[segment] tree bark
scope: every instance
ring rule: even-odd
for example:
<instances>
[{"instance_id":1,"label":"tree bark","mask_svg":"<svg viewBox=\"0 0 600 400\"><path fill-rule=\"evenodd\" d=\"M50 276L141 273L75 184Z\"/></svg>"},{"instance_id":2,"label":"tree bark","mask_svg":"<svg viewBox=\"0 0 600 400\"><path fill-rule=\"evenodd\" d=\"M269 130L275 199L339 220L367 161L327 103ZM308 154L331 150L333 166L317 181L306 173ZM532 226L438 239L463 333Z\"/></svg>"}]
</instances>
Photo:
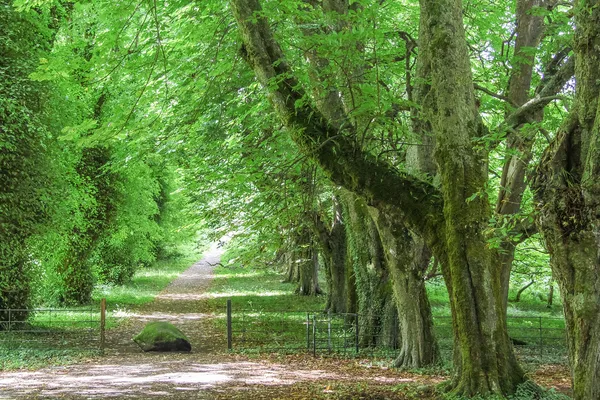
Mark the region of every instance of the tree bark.
<instances>
[{"instance_id":1,"label":"tree bark","mask_svg":"<svg viewBox=\"0 0 600 400\"><path fill-rule=\"evenodd\" d=\"M431 246L434 253L442 262L445 280L449 291L455 339L454 377L448 389L454 394L466 396L513 393L525 379L524 371L518 365L507 333L504 303L497 257L489 248L484 232L488 224L490 214L489 203L485 193L487 178L487 153L473 148L472 141L483 133L482 123L476 109L470 64L462 19L461 0L421 0L421 23L428 27L429 33L421 47L427 47L430 57L433 94L435 98L434 108L429 110L436 142L434 155L442 185L444 224L444 246Z\"/></svg>"},{"instance_id":2,"label":"tree bark","mask_svg":"<svg viewBox=\"0 0 600 400\"><path fill-rule=\"evenodd\" d=\"M318 280L318 254L311 238L309 227L304 223L299 226L298 241L296 251L296 256L294 262L297 265L299 277L296 293L305 296L314 296L322 294Z\"/></svg>"},{"instance_id":3,"label":"tree bark","mask_svg":"<svg viewBox=\"0 0 600 400\"><path fill-rule=\"evenodd\" d=\"M385 252L386 263L392 277L392 285L399 317L400 337L400 353L394 363L396 367L417 368L434 365L440 361L439 349L434 333L433 320L425 286L424 275L432 255L423 243L417 243L412 236L392 214L386 214L372 208L370 210L376 223Z\"/></svg>"},{"instance_id":4,"label":"tree bark","mask_svg":"<svg viewBox=\"0 0 600 400\"><path fill-rule=\"evenodd\" d=\"M573 386L573 397L577 400L600 398L600 303L600 183L598 179L600 172L600 71L597 64L600 59L600 1L576 1L575 30L575 97L571 114L542 158L534 182L538 215L537 219L550 253L553 276L560 286L565 317Z\"/></svg>"},{"instance_id":5,"label":"tree bark","mask_svg":"<svg viewBox=\"0 0 600 400\"><path fill-rule=\"evenodd\" d=\"M396 312L391 289L391 281L388 270L385 266L381 241L365 203L361 198L352 193L344 191L341 200L343 204L346 223L346 235L348 239L347 256L348 276L353 278L357 306L354 312L359 313L360 335L361 346L382 345L389 345L394 341L393 334L397 330L394 326L397 322Z\"/></svg>"},{"instance_id":6,"label":"tree bark","mask_svg":"<svg viewBox=\"0 0 600 400\"><path fill-rule=\"evenodd\" d=\"M519 289L517 293L514 301L516 302L520 302L522 293L528 288L534 284L536 282L532 280L526 285Z\"/></svg>"},{"instance_id":7,"label":"tree bark","mask_svg":"<svg viewBox=\"0 0 600 400\"><path fill-rule=\"evenodd\" d=\"M315 231L325 258L328 277L328 289L327 294L328 298L326 310L335 313L344 313L348 312L348 299L349 289L347 273L346 256L347 247L346 242L346 235L343 218L342 208L339 201L338 196L333 196L333 220L331 228L329 230L318 215L314 215L314 223Z\"/></svg>"},{"instance_id":8,"label":"tree bark","mask_svg":"<svg viewBox=\"0 0 600 400\"><path fill-rule=\"evenodd\" d=\"M510 102L509 107L520 107L530 100L530 96L533 68L535 64L535 54L532 50L538 47L545 29L543 16L532 12L533 9L546 6L548 0L517 0L516 23L515 63L512 68L507 96ZM520 124L508 134L505 156L496 209L496 213L502 216L509 216L513 217L520 213L523 195L527 187L525 180L527 169L532 159L532 148L535 142L536 132L527 132L522 129L524 124ZM506 306L508 298L510 275L517 245L509 236L501 241L500 261L502 272L501 276L505 301ZM538 111L532 115L527 122L541 121L543 117L542 111Z\"/></svg>"}]
</instances>

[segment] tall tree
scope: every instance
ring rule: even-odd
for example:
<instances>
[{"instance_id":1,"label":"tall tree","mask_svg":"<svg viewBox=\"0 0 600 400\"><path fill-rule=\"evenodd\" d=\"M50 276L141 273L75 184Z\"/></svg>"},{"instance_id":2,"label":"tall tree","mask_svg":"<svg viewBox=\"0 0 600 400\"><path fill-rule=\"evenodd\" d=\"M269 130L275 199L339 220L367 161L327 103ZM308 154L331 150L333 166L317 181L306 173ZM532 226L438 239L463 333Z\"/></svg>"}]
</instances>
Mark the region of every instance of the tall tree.
<instances>
[{"instance_id":1,"label":"tall tree","mask_svg":"<svg viewBox=\"0 0 600 400\"><path fill-rule=\"evenodd\" d=\"M37 12L32 11L20 13L13 8L12 1L1 1L0 6L0 51L3 55L0 59L0 309L28 309L30 296L29 281L31 277L28 262L27 241L48 219L49 208L46 201L52 179L50 158L45 150L50 141L47 110L48 86L29 79L29 74L35 71L40 58L47 56L55 33L48 10ZM28 314L21 312L12 314L11 319L24 319ZM1 311L0 319L8 321L8 315Z\"/></svg>"},{"instance_id":2,"label":"tall tree","mask_svg":"<svg viewBox=\"0 0 600 400\"><path fill-rule=\"evenodd\" d=\"M551 145L546 151L537 172L534 184L538 211L538 221L551 256L551 265L554 277L560 285L567 328L567 336L572 374L574 398L578 400L600 398L600 293L600 184L597 178L600 171L600 71L597 64L600 59L600 2L596 0L575 2L575 97L572 110Z\"/></svg>"},{"instance_id":3,"label":"tall tree","mask_svg":"<svg viewBox=\"0 0 600 400\"><path fill-rule=\"evenodd\" d=\"M468 395L496 393L512 393L526 377L517 363L507 334L497 254L489 248L484 234L491 212L488 201L484 194L487 177L486 153L472 147L472 140L482 136L483 128L476 106L460 1L421 2L421 29L419 62L431 65L431 89L434 100L426 112L430 113L433 134L436 140L435 157L441 182L440 189L424 181L399 172L356 146L355 142L333 126L316 110L302 103L304 95L272 34L267 19L260 14L261 8L256 0L232 0L231 5L237 21L249 63L260 81L268 90L273 105L302 151L314 157L336 182L361 195L378 210L387 205L401 210L403 219L410 227L423 236L442 265L451 300L455 341L455 376L450 386L452 393Z\"/></svg>"}]
</instances>

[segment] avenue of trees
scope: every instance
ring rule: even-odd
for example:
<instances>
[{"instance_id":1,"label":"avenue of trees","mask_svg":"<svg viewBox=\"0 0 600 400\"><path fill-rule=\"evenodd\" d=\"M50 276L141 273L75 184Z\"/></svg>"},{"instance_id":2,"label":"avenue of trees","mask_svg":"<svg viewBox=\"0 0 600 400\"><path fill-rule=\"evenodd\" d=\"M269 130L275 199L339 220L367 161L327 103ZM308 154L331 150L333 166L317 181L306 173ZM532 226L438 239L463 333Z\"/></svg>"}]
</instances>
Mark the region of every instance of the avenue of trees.
<instances>
[{"instance_id":1,"label":"avenue of trees","mask_svg":"<svg viewBox=\"0 0 600 400\"><path fill-rule=\"evenodd\" d=\"M600 399L600 184L597 179L600 157L600 1L513 0L437 1L342 0L118 1L0 0L0 308L27 308L37 304L86 304L96 283L120 284L201 227L217 238L233 231L241 262L285 267L285 279L297 285L298 295L326 295L328 312L359 312L365 326L391 333L399 323L401 343L396 367L424 368L440 362L426 286L427 279L441 276L449 293L454 339L453 376L444 389L459 396L510 395L528 379L515 356L507 330L507 303L532 285L547 291L550 303L556 281L564 308L574 399Z\"/></svg>"}]
</instances>

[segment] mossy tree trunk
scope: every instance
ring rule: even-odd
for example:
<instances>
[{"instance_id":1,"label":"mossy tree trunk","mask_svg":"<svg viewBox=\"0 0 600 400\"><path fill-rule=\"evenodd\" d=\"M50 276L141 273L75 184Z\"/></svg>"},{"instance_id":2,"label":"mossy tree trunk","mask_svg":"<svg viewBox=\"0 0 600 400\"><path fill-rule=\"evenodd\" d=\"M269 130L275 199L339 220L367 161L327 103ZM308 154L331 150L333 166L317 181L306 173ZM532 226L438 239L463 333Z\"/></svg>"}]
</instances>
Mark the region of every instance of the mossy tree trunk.
<instances>
[{"instance_id":1,"label":"mossy tree trunk","mask_svg":"<svg viewBox=\"0 0 600 400\"><path fill-rule=\"evenodd\" d=\"M504 296L497 254L491 251L484 235L491 212L485 192L488 170L486 153L473 147L472 141L483 134L483 126L476 107L471 70L462 17L462 9L460 0L422 0L420 24L429 31L420 47L426 47L431 67L431 86L435 102L429 111L436 143L434 155L442 187L444 225L439 227L443 230L442 243L432 246L435 256L440 259L450 298L455 339L454 376L448 388L454 394L466 396L513 393L526 377L517 362L507 333Z\"/></svg>"},{"instance_id":2,"label":"mossy tree trunk","mask_svg":"<svg viewBox=\"0 0 600 400\"><path fill-rule=\"evenodd\" d=\"M417 368L434 365L440 361L439 348L435 337L431 309L425 286L424 276L431 258L431 253L423 243L419 243L396 217L391 213L385 213L375 209L370 209L377 226L385 252L386 263L392 277L392 285L399 317L400 335L400 352L395 362L396 367Z\"/></svg>"},{"instance_id":3,"label":"mossy tree trunk","mask_svg":"<svg viewBox=\"0 0 600 400\"><path fill-rule=\"evenodd\" d=\"M574 47L575 55L575 98L570 116L558 133L551 147L546 151L538 169L534 182L538 211L538 221L551 256L551 265L554 278L560 286L566 323L568 344L573 384L573 396L575 400L600 399L600 188L600 94L600 6L600 0L575 3L575 18L576 30Z\"/></svg>"},{"instance_id":4,"label":"mossy tree trunk","mask_svg":"<svg viewBox=\"0 0 600 400\"><path fill-rule=\"evenodd\" d=\"M381 344L390 345L395 342L395 336L398 331L397 327L398 321L391 285L391 278L385 263L382 244L374 223L368 212L367 204L359 196L344 190L341 199L346 223L347 249L347 276L353 277L356 307L352 312L359 313L360 337L361 345L366 346Z\"/></svg>"},{"instance_id":5,"label":"mossy tree trunk","mask_svg":"<svg viewBox=\"0 0 600 400\"><path fill-rule=\"evenodd\" d=\"M347 272L346 256L347 246L346 242L347 238L345 230L342 209L338 196L333 196L333 220L330 228L326 226L321 217L315 212L313 228L314 226L315 237L319 242L319 246L322 250L322 253L325 260L324 264L327 271L327 295L328 297L326 311L334 313L344 313L348 312L348 296L349 292Z\"/></svg>"},{"instance_id":6,"label":"mossy tree trunk","mask_svg":"<svg viewBox=\"0 0 600 400\"><path fill-rule=\"evenodd\" d=\"M476 108L470 64L462 19L462 8L459 0L421 0L421 27L429 31L428 40L420 44L420 55L424 48L430 56L433 105L425 110L430 116L433 133L436 140L434 153L441 182L441 188L402 172L358 147L352 135L343 135L317 110L303 102L304 94L271 31L257 0L232 0L231 4L245 48L248 62L267 91L277 113L302 151L315 159L334 182L358 194L374 208L393 207L408 228L418 233L425 241L441 264L450 295L455 341L455 374L449 388L454 394L466 396L513 393L526 376L517 363L507 332L499 263L496 253L490 249L482 232L486 230L491 212L485 193L487 178L486 154L472 147L472 141L482 134L483 127Z\"/></svg>"},{"instance_id":7,"label":"mossy tree trunk","mask_svg":"<svg viewBox=\"0 0 600 400\"><path fill-rule=\"evenodd\" d=\"M297 265L299 278L296 293L301 295L312 296L322 294L318 280L318 273L319 267L317 250L314 242L311 237L311 232L306 221L299 225L298 240L296 244L294 263Z\"/></svg>"}]
</instances>

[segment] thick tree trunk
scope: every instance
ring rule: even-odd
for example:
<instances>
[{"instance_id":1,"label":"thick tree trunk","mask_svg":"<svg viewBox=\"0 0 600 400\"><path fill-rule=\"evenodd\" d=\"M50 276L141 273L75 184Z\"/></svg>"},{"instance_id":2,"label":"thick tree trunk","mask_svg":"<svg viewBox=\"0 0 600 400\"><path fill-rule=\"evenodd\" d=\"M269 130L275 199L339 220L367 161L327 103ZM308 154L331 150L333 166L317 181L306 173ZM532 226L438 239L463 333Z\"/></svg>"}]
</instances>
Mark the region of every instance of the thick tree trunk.
<instances>
[{"instance_id":1,"label":"thick tree trunk","mask_svg":"<svg viewBox=\"0 0 600 400\"><path fill-rule=\"evenodd\" d=\"M284 251L283 257L284 263L286 267L285 278L281 281L284 283L297 283L299 278L297 265L294 261L295 259L294 252L295 254L296 238L296 234L294 230L291 234L290 240L287 247Z\"/></svg>"},{"instance_id":2,"label":"thick tree trunk","mask_svg":"<svg viewBox=\"0 0 600 400\"><path fill-rule=\"evenodd\" d=\"M329 230L318 215L314 216L314 229L325 259L325 266L327 271L328 297L326 311L334 313L344 313L348 312L348 301L349 291L347 271L346 256L347 247L346 242L347 239L344 224L342 210L338 197L334 195L333 200L333 220L331 228Z\"/></svg>"},{"instance_id":3,"label":"thick tree trunk","mask_svg":"<svg viewBox=\"0 0 600 400\"><path fill-rule=\"evenodd\" d=\"M348 242L347 261L348 270L346 275L353 278L356 306L353 312L359 313L360 335L361 346L369 346L379 344L388 345L395 341L392 337L397 323L393 301L390 278L384 263L381 241L369 214L364 200L345 190L341 198L343 203Z\"/></svg>"},{"instance_id":4,"label":"thick tree trunk","mask_svg":"<svg viewBox=\"0 0 600 400\"><path fill-rule=\"evenodd\" d=\"M281 282L286 283L297 283L299 279L298 268L297 264L295 263L290 254L289 259L288 265L287 267L287 271L284 280Z\"/></svg>"},{"instance_id":5,"label":"thick tree trunk","mask_svg":"<svg viewBox=\"0 0 600 400\"><path fill-rule=\"evenodd\" d=\"M506 328L505 304L497 258L490 250L484 234L491 212L485 193L487 178L487 154L472 148L472 140L482 134L482 123L476 109L471 71L462 18L461 0L421 0L421 22L429 31L421 47L426 47L431 65L432 89L436 106L429 110L436 142L435 157L442 186L444 220L443 244L431 246L436 256L441 261L450 297L455 338L454 377L448 389L455 394L467 396L514 393L518 385L526 380L524 373L516 361Z\"/></svg>"},{"instance_id":6,"label":"thick tree trunk","mask_svg":"<svg viewBox=\"0 0 600 400\"><path fill-rule=\"evenodd\" d=\"M313 296L322 294L318 280L318 254L312 240L308 226L303 224L299 227L298 240L296 247L295 258L294 263L297 265L299 277L296 293L305 296Z\"/></svg>"},{"instance_id":7,"label":"thick tree trunk","mask_svg":"<svg viewBox=\"0 0 600 400\"><path fill-rule=\"evenodd\" d=\"M431 309L425 286L424 275L432 255L425 245L416 241L401 223L392 215L383 213L371 208L371 212L376 222L384 249L386 262L392 277L392 285L399 317L400 335L400 353L395 362L395 367L417 368L434 365L440 361L440 353L434 333Z\"/></svg>"},{"instance_id":8,"label":"thick tree trunk","mask_svg":"<svg viewBox=\"0 0 600 400\"><path fill-rule=\"evenodd\" d=\"M600 90L600 70L597 65L600 58L600 0L576 1L575 25L576 31L574 47L575 55L575 98L571 114L542 159L533 184L535 191L538 210L538 221L551 256L553 276L560 286L567 329L567 338L573 383L573 396L575 400L600 399L600 187Z\"/></svg>"},{"instance_id":9,"label":"thick tree trunk","mask_svg":"<svg viewBox=\"0 0 600 400\"><path fill-rule=\"evenodd\" d=\"M552 256L551 261L554 277L560 286L567 332L567 339L571 368L574 400L600 399L600 329L600 280L598 271L600 271L600 255L598 250L600 246L600 230L597 226L575 232L565 232L565 219L551 217L546 213L541 221L545 240ZM564 209L560 211L564 217L569 218ZM555 202L563 202L558 197Z\"/></svg>"},{"instance_id":10,"label":"thick tree trunk","mask_svg":"<svg viewBox=\"0 0 600 400\"><path fill-rule=\"evenodd\" d=\"M403 173L359 148L353 140L332 127L317 110L301 102L304 95L270 30L267 20L263 18L258 0L230 0L244 43L248 61L260 82L266 87L276 111L303 152L316 159L333 181L360 195L376 208L388 205L397 210L408 227L421 235L442 264L449 291L454 320L456 374L450 389L456 394L465 395L513 393L525 377L517 363L507 334L503 297L497 260L482 233L486 230L491 211L485 193L487 168L485 155L473 149L472 141L481 134L482 126L476 108L469 59L462 20L462 11L459 0L421 0L421 24L431 31L429 42L420 45L429 49L432 75L431 85L436 105L426 110L432 117L432 125L436 141L435 157L442 182L441 190L422 180ZM466 201L476 193L474 200Z\"/></svg>"}]
</instances>

